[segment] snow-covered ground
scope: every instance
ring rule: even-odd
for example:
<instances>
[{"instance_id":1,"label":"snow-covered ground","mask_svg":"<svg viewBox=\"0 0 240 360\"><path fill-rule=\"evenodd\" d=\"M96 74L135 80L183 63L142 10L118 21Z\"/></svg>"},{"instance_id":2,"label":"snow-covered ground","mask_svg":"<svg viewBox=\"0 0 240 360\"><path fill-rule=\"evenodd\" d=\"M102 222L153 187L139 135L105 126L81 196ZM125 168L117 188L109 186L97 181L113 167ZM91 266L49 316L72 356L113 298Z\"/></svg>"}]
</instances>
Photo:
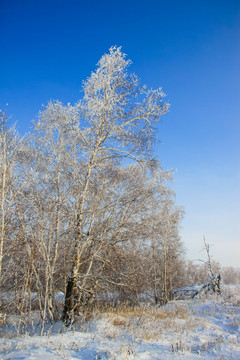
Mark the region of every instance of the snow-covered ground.
<instances>
[{"instance_id":1,"label":"snow-covered ground","mask_svg":"<svg viewBox=\"0 0 240 360\"><path fill-rule=\"evenodd\" d=\"M240 287L225 287L223 294L187 300L169 302L165 307L155 308L151 307L134 309L110 310L106 313L97 315L86 323L76 323L75 329L69 330L61 328L61 324L56 324L55 333L42 336L26 336L8 338L4 337L0 339L0 359L6 360L15 359L22 360L26 359L39 360L75 359L90 360L117 359L115 360L132 359L147 360L194 359L240 360ZM14 321L9 318L6 322L6 328L11 329L9 322ZM12 335L9 329L8 336Z\"/></svg>"}]
</instances>

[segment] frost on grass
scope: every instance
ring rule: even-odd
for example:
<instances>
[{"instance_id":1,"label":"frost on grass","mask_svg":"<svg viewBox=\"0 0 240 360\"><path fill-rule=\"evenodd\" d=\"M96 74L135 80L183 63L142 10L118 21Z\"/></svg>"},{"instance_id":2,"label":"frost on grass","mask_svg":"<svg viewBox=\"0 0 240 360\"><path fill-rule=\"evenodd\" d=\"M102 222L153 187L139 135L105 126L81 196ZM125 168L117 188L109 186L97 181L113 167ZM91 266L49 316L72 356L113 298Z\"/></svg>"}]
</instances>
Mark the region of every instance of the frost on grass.
<instances>
[{"instance_id":1,"label":"frost on grass","mask_svg":"<svg viewBox=\"0 0 240 360\"><path fill-rule=\"evenodd\" d=\"M11 359L71 359L94 360L107 359L111 360L136 359L144 360L199 359L236 360L240 359L240 308L238 304L240 293L239 287L226 287L221 295L182 301L173 301L162 307L147 307L114 309L110 308L101 313L100 312L84 324L80 322L75 324L75 328L70 330L59 327L56 333L50 333L46 336L24 336L17 338L0 338L0 358L4 360ZM6 323L9 325L10 319L6 319Z\"/></svg>"}]
</instances>

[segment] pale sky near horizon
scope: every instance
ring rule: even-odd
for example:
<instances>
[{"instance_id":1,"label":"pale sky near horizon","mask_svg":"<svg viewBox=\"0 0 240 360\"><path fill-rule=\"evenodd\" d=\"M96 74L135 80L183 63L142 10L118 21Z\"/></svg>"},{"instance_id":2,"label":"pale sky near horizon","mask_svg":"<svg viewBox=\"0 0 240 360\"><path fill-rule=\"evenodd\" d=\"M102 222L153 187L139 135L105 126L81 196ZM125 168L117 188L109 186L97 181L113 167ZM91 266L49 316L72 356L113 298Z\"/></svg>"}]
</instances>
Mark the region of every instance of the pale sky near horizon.
<instances>
[{"instance_id":1,"label":"pale sky near horizon","mask_svg":"<svg viewBox=\"0 0 240 360\"><path fill-rule=\"evenodd\" d=\"M36 116L42 105L46 105L50 99L58 99L64 103L77 101L81 96L82 81L94 70L99 59L113 45L122 46L122 51L126 53L133 63L130 69L138 75L142 83L151 88L162 87L171 106L169 114L163 117L158 127L161 144L155 146L155 153L160 160L164 169L177 169L173 186L176 192L177 204L185 207L185 216L182 223L181 234L189 259L205 258L202 251L204 235L207 242L215 245L211 248L214 260L218 261L224 266L240 267L240 74L239 70L240 58L240 0L219 1L199 1L125 0L117 1L37 0L0 0L0 32L1 46L0 69L0 108L5 109L8 102L7 110L12 122L17 121L17 127L21 135L30 130L31 122Z\"/></svg>"}]
</instances>

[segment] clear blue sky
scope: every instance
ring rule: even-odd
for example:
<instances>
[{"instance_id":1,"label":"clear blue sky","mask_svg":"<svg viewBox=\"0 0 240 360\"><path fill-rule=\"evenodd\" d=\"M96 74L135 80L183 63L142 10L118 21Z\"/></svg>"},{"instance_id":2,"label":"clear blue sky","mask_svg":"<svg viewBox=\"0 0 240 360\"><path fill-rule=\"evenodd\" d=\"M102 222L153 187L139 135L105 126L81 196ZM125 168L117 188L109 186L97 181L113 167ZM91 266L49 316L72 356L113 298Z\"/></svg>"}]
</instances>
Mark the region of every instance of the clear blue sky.
<instances>
[{"instance_id":1,"label":"clear blue sky","mask_svg":"<svg viewBox=\"0 0 240 360\"><path fill-rule=\"evenodd\" d=\"M81 84L95 67L98 60L113 45L121 46L123 50L133 62L131 70L139 76L142 82L153 88L162 86L171 105L171 112L162 119L159 129L159 134L162 144L155 148L156 153L165 169L177 169L174 185L177 195L177 203L185 207L186 214L182 224L181 235L187 249L187 254L190 259L205 258L201 251L204 234L207 242L215 245L212 249L214 259L225 265L240 267L240 106L240 0L181 1L143 0L97 0L93 1L49 0L0 0L0 33L1 45L0 68L0 107L4 110L8 102L8 114L12 116L12 122L18 121L18 129L22 134L30 130L31 120L35 118L42 105L47 103L50 99L58 99L64 103L77 101L81 96Z\"/></svg>"}]
</instances>

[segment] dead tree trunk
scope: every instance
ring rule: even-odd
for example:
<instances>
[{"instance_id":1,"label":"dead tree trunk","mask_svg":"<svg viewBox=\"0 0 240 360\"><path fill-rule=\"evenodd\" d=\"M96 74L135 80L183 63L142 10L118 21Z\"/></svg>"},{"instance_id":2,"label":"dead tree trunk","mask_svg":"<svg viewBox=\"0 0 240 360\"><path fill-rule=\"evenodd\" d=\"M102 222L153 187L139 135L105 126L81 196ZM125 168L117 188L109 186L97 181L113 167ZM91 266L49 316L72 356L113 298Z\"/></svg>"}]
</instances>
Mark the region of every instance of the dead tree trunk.
<instances>
[{"instance_id":1,"label":"dead tree trunk","mask_svg":"<svg viewBox=\"0 0 240 360\"><path fill-rule=\"evenodd\" d=\"M221 293L220 286L221 277L220 274L214 276L203 285L202 285L200 289L195 292L192 296L192 298L194 298L198 295L204 290L210 291L211 290L220 294Z\"/></svg>"}]
</instances>

